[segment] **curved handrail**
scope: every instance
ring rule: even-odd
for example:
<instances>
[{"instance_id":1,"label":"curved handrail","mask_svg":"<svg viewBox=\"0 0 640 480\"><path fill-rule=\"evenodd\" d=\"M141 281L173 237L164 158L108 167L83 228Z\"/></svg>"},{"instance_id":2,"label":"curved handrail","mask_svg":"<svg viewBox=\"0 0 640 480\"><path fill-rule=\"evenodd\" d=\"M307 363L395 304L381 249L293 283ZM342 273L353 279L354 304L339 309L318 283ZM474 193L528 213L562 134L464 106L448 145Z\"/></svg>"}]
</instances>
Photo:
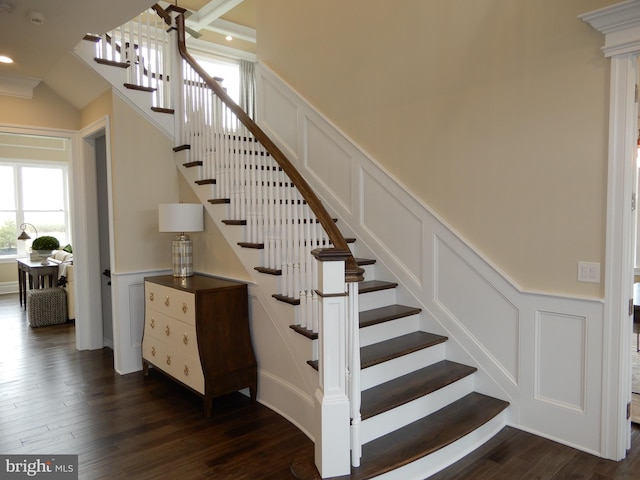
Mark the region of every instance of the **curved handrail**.
<instances>
[{"instance_id":1,"label":"curved handrail","mask_svg":"<svg viewBox=\"0 0 640 480\"><path fill-rule=\"evenodd\" d=\"M187 51L185 37L184 14L179 14L176 19L178 35L178 47L181 57L200 75L207 85L217 96L237 117L242 123L264 147L283 170L297 188L315 215L327 234L334 248L351 252L346 240L340 231L320 200L307 182L284 154L267 135L229 95L210 76ZM350 282L357 282L363 280L363 270L358 264L351 253L346 262L345 271L345 281Z\"/></svg>"}]
</instances>

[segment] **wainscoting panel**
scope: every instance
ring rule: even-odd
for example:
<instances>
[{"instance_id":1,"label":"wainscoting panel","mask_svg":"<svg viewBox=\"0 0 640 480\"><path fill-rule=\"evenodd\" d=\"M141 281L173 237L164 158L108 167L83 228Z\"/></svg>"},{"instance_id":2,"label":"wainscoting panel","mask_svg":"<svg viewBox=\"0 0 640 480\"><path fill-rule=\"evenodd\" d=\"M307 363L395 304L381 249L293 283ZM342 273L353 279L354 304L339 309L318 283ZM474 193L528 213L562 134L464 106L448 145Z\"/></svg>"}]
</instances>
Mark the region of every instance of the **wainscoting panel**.
<instances>
[{"instance_id":1,"label":"wainscoting panel","mask_svg":"<svg viewBox=\"0 0 640 480\"><path fill-rule=\"evenodd\" d=\"M262 128L270 135L273 140L277 140L280 147L286 155L297 157L298 153L298 132L297 107L287 97L280 93L280 90L273 84L264 84L265 94L257 97L260 101L259 110L259 114L262 115Z\"/></svg>"},{"instance_id":2,"label":"wainscoting panel","mask_svg":"<svg viewBox=\"0 0 640 480\"><path fill-rule=\"evenodd\" d=\"M536 334L534 340L536 348L535 359L535 399L574 409L580 412L584 412L585 406L585 383L587 371L585 362L586 348L586 318L574 315L564 315L559 313L543 311L537 311L535 320Z\"/></svg>"},{"instance_id":3,"label":"wainscoting panel","mask_svg":"<svg viewBox=\"0 0 640 480\"><path fill-rule=\"evenodd\" d=\"M504 371L514 385L518 385L518 374L519 360L518 355L519 319L519 310L493 286L444 242L439 236L435 239L435 277L434 300L442 309L449 313L454 322L458 322L462 328L467 330ZM490 317L490 323L483 321Z\"/></svg>"},{"instance_id":4,"label":"wainscoting panel","mask_svg":"<svg viewBox=\"0 0 640 480\"><path fill-rule=\"evenodd\" d=\"M304 152L305 163L310 172L331 191L335 193L335 199L347 213L351 213L352 197L352 186L351 169L352 159L349 153L307 117L304 118L304 126L306 137Z\"/></svg>"},{"instance_id":5,"label":"wainscoting panel","mask_svg":"<svg viewBox=\"0 0 640 480\"><path fill-rule=\"evenodd\" d=\"M140 348L142 344L142 340L144 327L145 303L144 294L144 283L135 283L129 285L129 306L130 318L132 319L130 332L131 348Z\"/></svg>"},{"instance_id":6,"label":"wainscoting panel","mask_svg":"<svg viewBox=\"0 0 640 480\"><path fill-rule=\"evenodd\" d=\"M290 159L307 179L332 214L338 218L341 231L358 239L352 247L356 256L376 258L376 279L399 282L398 297L400 301L423 308L420 323L424 329L449 336L446 357L478 366L475 383L479 392L498 396L510 402L508 417L513 426L592 453L601 454L607 413L602 411L602 393L607 385L602 369L605 347L603 302L599 299L576 298L525 291L458 234L346 134L325 117L265 65L258 64L256 70L258 97L263 104L278 107L268 118L258 118L258 124L277 139L287 138L286 149L296 145L298 149ZM347 151L352 164L350 198L345 192L347 181L329 170L336 160L323 158L334 153L337 145L340 158ZM293 120L295 109L298 120L298 139L289 138L296 127L283 124ZM309 152L307 162L302 162L302 152ZM353 201L351 209L345 209L348 197ZM271 116L280 115L277 122Z\"/></svg>"},{"instance_id":7,"label":"wainscoting panel","mask_svg":"<svg viewBox=\"0 0 640 480\"><path fill-rule=\"evenodd\" d=\"M150 271L152 272L111 273L113 305L117 307L112 310L113 317L114 369L121 374L126 374L142 370L142 353L141 348L144 325L144 277L171 273L167 271Z\"/></svg>"},{"instance_id":8,"label":"wainscoting panel","mask_svg":"<svg viewBox=\"0 0 640 480\"><path fill-rule=\"evenodd\" d=\"M412 278L416 285L422 285L422 264L423 228L421 219L414 215L412 211L396 197L391 194L384 186L363 170L362 177L361 225L386 251L387 255L393 256L406 272L410 272Z\"/></svg>"}]
</instances>

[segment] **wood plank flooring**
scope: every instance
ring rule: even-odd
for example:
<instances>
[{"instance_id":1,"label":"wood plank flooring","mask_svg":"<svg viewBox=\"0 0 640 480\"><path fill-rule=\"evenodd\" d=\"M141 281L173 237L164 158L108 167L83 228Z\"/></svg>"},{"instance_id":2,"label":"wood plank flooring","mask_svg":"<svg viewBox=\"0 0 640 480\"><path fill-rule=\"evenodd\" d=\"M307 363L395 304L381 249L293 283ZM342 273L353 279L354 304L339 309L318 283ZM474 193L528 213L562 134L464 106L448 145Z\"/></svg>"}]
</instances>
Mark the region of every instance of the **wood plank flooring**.
<instances>
[{"instance_id":1,"label":"wood plank flooring","mask_svg":"<svg viewBox=\"0 0 640 480\"><path fill-rule=\"evenodd\" d=\"M20 308L17 294L0 296L0 454L79 454L79 479L241 479L290 479L289 467L293 456L305 448L312 449L312 442L298 429L282 417L260 404L254 404L239 392L214 401L214 413L211 419L205 419L199 397L178 386L162 375L152 373L145 380L141 372L122 376L114 372L112 351L106 348L98 351L76 351L73 323L31 329L27 324L26 315Z\"/></svg>"},{"instance_id":2,"label":"wood plank flooring","mask_svg":"<svg viewBox=\"0 0 640 480\"><path fill-rule=\"evenodd\" d=\"M213 479L249 480L260 479L292 479L289 468L293 458L307 458L312 466L313 443L293 425L272 411L240 394L229 395L215 401L213 418L207 420L203 414L200 399L154 372L145 380L140 373L121 376L113 371L113 356L109 349L79 352L75 349L74 326L67 324L33 329L28 327L25 312L19 307L18 295L0 295L0 454L79 454L79 479L177 479L184 480ZM640 479L640 427L633 426L632 448L623 462L608 461L508 427L481 448L435 476L430 480L565 479Z\"/></svg>"}]
</instances>

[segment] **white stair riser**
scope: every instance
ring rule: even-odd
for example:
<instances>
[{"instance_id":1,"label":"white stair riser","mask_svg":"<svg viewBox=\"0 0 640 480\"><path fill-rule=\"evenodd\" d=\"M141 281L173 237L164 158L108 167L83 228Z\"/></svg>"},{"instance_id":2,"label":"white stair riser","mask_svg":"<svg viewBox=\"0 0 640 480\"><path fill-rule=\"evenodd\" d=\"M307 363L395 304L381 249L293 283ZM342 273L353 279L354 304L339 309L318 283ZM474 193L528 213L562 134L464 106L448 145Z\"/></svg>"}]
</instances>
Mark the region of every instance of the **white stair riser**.
<instances>
[{"instance_id":1,"label":"white stair riser","mask_svg":"<svg viewBox=\"0 0 640 480\"><path fill-rule=\"evenodd\" d=\"M361 347L384 341L394 337L414 332L419 330L419 315L413 315L389 321L359 329L360 337L360 343Z\"/></svg>"},{"instance_id":2,"label":"white stair riser","mask_svg":"<svg viewBox=\"0 0 640 480\"><path fill-rule=\"evenodd\" d=\"M363 272L364 279L368 280L372 280L375 279L375 264L371 265L365 265L360 268L364 268L364 274ZM350 249L354 252L354 247L350 245ZM354 254L354 256L358 256L356 255Z\"/></svg>"},{"instance_id":3,"label":"white stair riser","mask_svg":"<svg viewBox=\"0 0 640 480\"><path fill-rule=\"evenodd\" d=\"M431 454L397 469L375 477L375 480L422 480L431 476L454 463L478 448L498 433L506 424L506 413L503 411L487 423L455 442Z\"/></svg>"},{"instance_id":4,"label":"white stair riser","mask_svg":"<svg viewBox=\"0 0 640 480\"><path fill-rule=\"evenodd\" d=\"M359 311L364 311L389 305L396 304L396 288L381 290L366 293L360 293L358 297L359 305Z\"/></svg>"},{"instance_id":5,"label":"white stair riser","mask_svg":"<svg viewBox=\"0 0 640 480\"><path fill-rule=\"evenodd\" d=\"M364 390L411 372L417 369L422 368L444 359L445 355L445 344L439 344L432 347L423 349L368 368L363 369L361 375L361 389Z\"/></svg>"},{"instance_id":6,"label":"white stair riser","mask_svg":"<svg viewBox=\"0 0 640 480\"><path fill-rule=\"evenodd\" d=\"M363 421L361 427L361 437L364 444L429 415L472 392L475 386L471 375L444 387L434 392L406 404Z\"/></svg>"}]
</instances>

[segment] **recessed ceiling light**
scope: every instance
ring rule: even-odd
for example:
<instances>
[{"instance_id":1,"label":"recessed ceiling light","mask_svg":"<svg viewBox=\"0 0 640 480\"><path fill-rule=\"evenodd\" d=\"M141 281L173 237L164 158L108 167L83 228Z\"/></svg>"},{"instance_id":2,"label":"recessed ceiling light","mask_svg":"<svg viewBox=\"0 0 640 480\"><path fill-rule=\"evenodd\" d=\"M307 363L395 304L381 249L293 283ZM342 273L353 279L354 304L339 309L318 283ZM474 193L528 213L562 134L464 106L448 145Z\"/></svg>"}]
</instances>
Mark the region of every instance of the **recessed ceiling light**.
<instances>
[{"instance_id":1,"label":"recessed ceiling light","mask_svg":"<svg viewBox=\"0 0 640 480\"><path fill-rule=\"evenodd\" d=\"M229 35L228 35L224 38L228 41L234 40L233 39L233 37Z\"/></svg>"},{"instance_id":2,"label":"recessed ceiling light","mask_svg":"<svg viewBox=\"0 0 640 480\"><path fill-rule=\"evenodd\" d=\"M4 63L8 64L13 63L13 61L10 57L2 55L0 55L0 63Z\"/></svg>"}]
</instances>

